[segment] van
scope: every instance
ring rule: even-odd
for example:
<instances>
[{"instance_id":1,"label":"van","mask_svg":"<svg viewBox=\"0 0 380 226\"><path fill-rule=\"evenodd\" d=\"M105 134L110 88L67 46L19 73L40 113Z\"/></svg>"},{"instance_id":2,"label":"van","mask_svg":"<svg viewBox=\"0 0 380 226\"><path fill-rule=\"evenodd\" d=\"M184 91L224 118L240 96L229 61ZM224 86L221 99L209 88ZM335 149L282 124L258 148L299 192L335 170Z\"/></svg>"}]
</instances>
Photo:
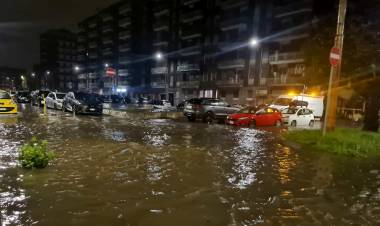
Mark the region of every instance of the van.
<instances>
[{"instance_id":1,"label":"van","mask_svg":"<svg viewBox=\"0 0 380 226\"><path fill-rule=\"evenodd\" d=\"M290 106L299 107L307 107L307 108L312 110L315 117L315 118L319 118L319 119L323 117L324 107L324 97L322 96L315 96L303 94L299 94L301 95L290 96L292 95L281 95L269 106L275 108L281 111L286 108Z\"/></svg>"}]
</instances>

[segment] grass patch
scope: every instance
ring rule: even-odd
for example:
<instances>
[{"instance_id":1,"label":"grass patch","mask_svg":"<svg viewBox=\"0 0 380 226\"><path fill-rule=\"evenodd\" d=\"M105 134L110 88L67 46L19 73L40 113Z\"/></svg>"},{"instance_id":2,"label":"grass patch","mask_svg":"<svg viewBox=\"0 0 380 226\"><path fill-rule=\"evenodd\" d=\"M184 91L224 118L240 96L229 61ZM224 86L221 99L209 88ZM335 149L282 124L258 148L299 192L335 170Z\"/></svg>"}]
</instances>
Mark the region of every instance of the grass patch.
<instances>
[{"instance_id":1,"label":"grass patch","mask_svg":"<svg viewBox=\"0 0 380 226\"><path fill-rule=\"evenodd\" d=\"M359 157L363 157L380 156L380 134L376 133L365 132L358 129L337 129L333 132L329 133L325 136L322 136L322 132L320 131L303 130L297 131L290 131L284 134L285 140L293 142L300 144L304 147L337 154L344 155Z\"/></svg>"},{"instance_id":2,"label":"grass patch","mask_svg":"<svg viewBox=\"0 0 380 226\"><path fill-rule=\"evenodd\" d=\"M50 160L54 159L54 154L50 151L48 150L46 141L42 141L35 138L32 138L30 141L21 148L20 159L22 167L28 169L35 169L33 168L41 169L47 167L48 164Z\"/></svg>"}]
</instances>

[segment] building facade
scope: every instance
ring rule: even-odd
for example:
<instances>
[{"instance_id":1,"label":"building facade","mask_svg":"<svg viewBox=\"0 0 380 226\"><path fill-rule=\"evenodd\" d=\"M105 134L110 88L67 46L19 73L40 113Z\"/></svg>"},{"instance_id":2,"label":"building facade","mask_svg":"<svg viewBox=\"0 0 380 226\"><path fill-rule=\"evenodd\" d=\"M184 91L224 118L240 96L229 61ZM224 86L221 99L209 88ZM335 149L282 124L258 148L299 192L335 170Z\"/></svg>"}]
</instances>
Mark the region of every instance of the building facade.
<instances>
[{"instance_id":1,"label":"building facade","mask_svg":"<svg viewBox=\"0 0 380 226\"><path fill-rule=\"evenodd\" d=\"M241 103L258 104L291 89L302 90L303 86L302 81L306 75L305 57L303 53L304 44L310 33L309 29L313 12L313 0L288 1L284 0L190 0L164 1L156 0L154 5L153 46L154 52L162 54L162 59L156 60L155 65L152 69L152 87L160 92L159 97L166 98L176 103L194 97L216 97L225 99L232 103Z\"/></svg>"},{"instance_id":2,"label":"building facade","mask_svg":"<svg viewBox=\"0 0 380 226\"><path fill-rule=\"evenodd\" d=\"M214 97L223 98L232 103L241 103L258 104L291 89L302 89L307 70L303 51L305 42L310 34L309 28L313 14L314 0L145 0L141 1L121 1L99 12L79 24L78 54L79 68L78 74L79 88L96 92L107 93L116 92L118 88L124 88L134 95L148 95L157 99L167 99L175 104L183 100L195 97ZM105 70L108 66L117 70L116 77L107 77Z\"/></svg>"},{"instance_id":3,"label":"building facade","mask_svg":"<svg viewBox=\"0 0 380 226\"><path fill-rule=\"evenodd\" d=\"M144 0L140 1L121 1L103 10L79 23L78 46L78 65L77 67L78 89L105 94L110 94L116 92L119 88L124 90L130 86L147 88L146 84L150 84L150 70L149 61L144 68L142 59L146 58L146 54L151 52L150 48L151 44L150 38L151 22L146 15L151 15L147 11L151 10L149 3L143 4ZM111 77L106 74L107 68L112 68L116 70L116 75Z\"/></svg>"},{"instance_id":4,"label":"building facade","mask_svg":"<svg viewBox=\"0 0 380 226\"><path fill-rule=\"evenodd\" d=\"M76 58L77 54L76 49L76 36L73 32L63 29L53 29L45 32L40 35L40 68L38 76L42 82L41 86L47 88L53 89L68 90L75 89L76 85L75 83L76 79L74 76L73 70L76 63Z\"/></svg>"}]
</instances>

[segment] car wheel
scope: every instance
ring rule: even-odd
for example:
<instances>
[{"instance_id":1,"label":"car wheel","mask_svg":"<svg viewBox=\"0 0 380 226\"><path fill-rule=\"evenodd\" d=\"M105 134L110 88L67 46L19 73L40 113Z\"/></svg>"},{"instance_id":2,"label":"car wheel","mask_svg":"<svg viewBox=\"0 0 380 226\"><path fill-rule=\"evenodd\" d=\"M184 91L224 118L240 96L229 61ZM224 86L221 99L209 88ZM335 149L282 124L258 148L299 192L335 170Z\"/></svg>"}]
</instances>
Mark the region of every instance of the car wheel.
<instances>
[{"instance_id":1,"label":"car wheel","mask_svg":"<svg viewBox=\"0 0 380 226\"><path fill-rule=\"evenodd\" d=\"M314 123L315 124L314 120L311 120L309 123L310 128L311 127L314 127Z\"/></svg>"},{"instance_id":2,"label":"car wheel","mask_svg":"<svg viewBox=\"0 0 380 226\"><path fill-rule=\"evenodd\" d=\"M193 116L188 116L190 117L187 117L189 122L195 122L196 120L197 119Z\"/></svg>"},{"instance_id":3,"label":"car wheel","mask_svg":"<svg viewBox=\"0 0 380 226\"><path fill-rule=\"evenodd\" d=\"M279 120L277 120L275 124L276 127L281 127L282 126L282 122Z\"/></svg>"},{"instance_id":4,"label":"car wheel","mask_svg":"<svg viewBox=\"0 0 380 226\"><path fill-rule=\"evenodd\" d=\"M294 120L293 120L290 125L293 127L296 127L297 126L297 122Z\"/></svg>"},{"instance_id":5,"label":"car wheel","mask_svg":"<svg viewBox=\"0 0 380 226\"><path fill-rule=\"evenodd\" d=\"M203 119L203 122L210 124L213 123L214 118L212 113L210 112L206 113L206 114Z\"/></svg>"},{"instance_id":6,"label":"car wheel","mask_svg":"<svg viewBox=\"0 0 380 226\"><path fill-rule=\"evenodd\" d=\"M257 121L253 120L249 123L249 127L252 128L256 128L256 122Z\"/></svg>"}]
</instances>

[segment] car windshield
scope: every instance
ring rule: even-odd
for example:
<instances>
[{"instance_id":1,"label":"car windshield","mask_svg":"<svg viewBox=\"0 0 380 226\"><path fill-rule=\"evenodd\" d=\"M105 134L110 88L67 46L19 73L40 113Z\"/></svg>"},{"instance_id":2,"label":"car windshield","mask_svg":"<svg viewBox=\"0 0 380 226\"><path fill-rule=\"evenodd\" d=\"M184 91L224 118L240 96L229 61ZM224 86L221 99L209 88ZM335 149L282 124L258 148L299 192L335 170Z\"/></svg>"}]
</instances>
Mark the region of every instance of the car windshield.
<instances>
[{"instance_id":1,"label":"car windshield","mask_svg":"<svg viewBox=\"0 0 380 226\"><path fill-rule=\"evenodd\" d=\"M245 109L241 109L238 113L243 114L250 114L254 112L255 111L251 108L243 108Z\"/></svg>"},{"instance_id":2,"label":"car windshield","mask_svg":"<svg viewBox=\"0 0 380 226\"><path fill-rule=\"evenodd\" d=\"M65 94L61 93L63 94L59 93L61 94L56 94L58 100L59 99L63 99L65 96Z\"/></svg>"},{"instance_id":3,"label":"car windshield","mask_svg":"<svg viewBox=\"0 0 380 226\"><path fill-rule=\"evenodd\" d=\"M279 98L272 104L277 105L284 106L288 106L292 101L292 99L290 98Z\"/></svg>"},{"instance_id":4,"label":"car windshield","mask_svg":"<svg viewBox=\"0 0 380 226\"><path fill-rule=\"evenodd\" d=\"M18 92L18 96L22 97L26 97L30 95L29 94L28 92Z\"/></svg>"},{"instance_id":5,"label":"car windshield","mask_svg":"<svg viewBox=\"0 0 380 226\"><path fill-rule=\"evenodd\" d=\"M77 100L88 102L86 101L96 102L94 101L99 102L101 101L98 95L94 94L81 93L77 93L75 96Z\"/></svg>"},{"instance_id":6,"label":"car windshield","mask_svg":"<svg viewBox=\"0 0 380 226\"><path fill-rule=\"evenodd\" d=\"M11 99L11 95L10 97L9 93L5 92L0 92L0 99Z\"/></svg>"},{"instance_id":7,"label":"car windshield","mask_svg":"<svg viewBox=\"0 0 380 226\"><path fill-rule=\"evenodd\" d=\"M287 108L283 110L282 113L285 114L294 114L299 110L296 108Z\"/></svg>"}]
</instances>

